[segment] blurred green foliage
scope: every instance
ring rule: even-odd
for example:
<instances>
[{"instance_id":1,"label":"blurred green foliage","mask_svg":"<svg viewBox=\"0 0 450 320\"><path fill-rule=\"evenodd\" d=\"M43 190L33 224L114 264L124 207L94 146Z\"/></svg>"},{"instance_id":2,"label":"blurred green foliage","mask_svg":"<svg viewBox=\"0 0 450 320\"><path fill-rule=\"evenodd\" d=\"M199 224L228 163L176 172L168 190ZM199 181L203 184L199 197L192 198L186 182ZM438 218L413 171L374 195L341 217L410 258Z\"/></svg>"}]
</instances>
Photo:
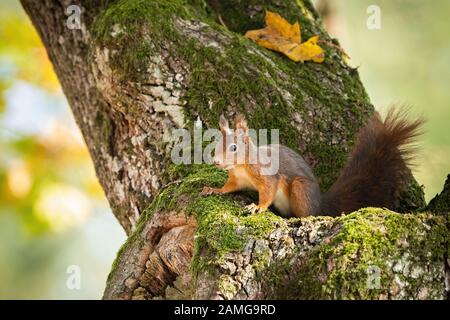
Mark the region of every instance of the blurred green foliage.
<instances>
[{"instance_id":1,"label":"blurred green foliage","mask_svg":"<svg viewBox=\"0 0 450 320\"><path fill-rule=\"evenodd\" d=\"M90 161L88 152L76 129L67 126L67 121L57 113L51 120L47 120L46 129L35 132L29 132L14 128L4 127L0 117L0 213L13 213L19 215L29 231L36 232L67 227L72 223L82 222L92 211L91 200L104 201ZM35 85L47 95L52 96L62 95L59 84L39 38L31 23L17 3L8 1L1 4L0 17L0 80L1 112L6 112L5 97L9 90L20 81ZM62 203L61 199L78 202L78 206ZM34 109L40 106L29 103ZM60 198L58 203L52 196ZM63 192L56 192L57 187ZM25 121L36 121L31 118ZM56 105L55 110L62 106ZM23 114L25 120L28 114Z\"/></svg>"},{"instance_id":2,"label":"blurred green foliage","mask_svg":"<svg viewBox=\"0 0 450 320\"><path fill-rule=\"evenodd\" d=\"M19 299L60 298L100 298L107 275L116 252L124 239L124 232L111 214L95 174L89 154L78 130L75 125L51 64L36 32L20 6L19 1L1 0L0 5L0 284L0 299L8 298ZM80 266L82 273L80 290L71 290L66 286L67 268L71 265Z\"/></svg>"},{"instance_id":3,"label":"blurred green foliage","mask_svg":"<svg viewBox=\"0 0 450 320\"><path fill-rule=\"evenodd\" d=\"M56 76L53 71L51 64L46 55L45 49L42 45L38 36L31 23L19 6L18 1L8 1L2 1L0 13L0 53L2 68L0 75L1 83L0 88L2 91L15 80L24 80L38 85L44 89L54 91L59 90L59 84Z\"/></svg>"}]
</instances>

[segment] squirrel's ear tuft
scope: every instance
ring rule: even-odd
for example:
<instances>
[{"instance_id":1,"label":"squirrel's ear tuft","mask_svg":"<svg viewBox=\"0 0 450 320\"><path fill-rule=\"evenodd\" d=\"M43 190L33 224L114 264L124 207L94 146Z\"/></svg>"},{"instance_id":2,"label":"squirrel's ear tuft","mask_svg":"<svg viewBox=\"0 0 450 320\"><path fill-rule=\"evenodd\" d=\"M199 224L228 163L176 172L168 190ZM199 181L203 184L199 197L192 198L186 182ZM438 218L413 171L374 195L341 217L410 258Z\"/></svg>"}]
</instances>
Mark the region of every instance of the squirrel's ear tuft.
<instances>
[{"instance_id":1,"label":"squirrel's ear tuft","mask_svg":"<svg viewBox=\"0 0 450 320\"><path fill-rule=\"evenodd\" d=\"M235 120L236 128L237 130L241 130L245 133L249 132L248 131L248 125L246 120L244 116L240 114L238 114L237 116L236 114Z\"/></svg>"},{"instance_id":2,"label":"squirrel's ear tuft","mask_svg":"<svg viewBox=\"0 0 450 320\"><path fill-rule=\"evenodd\" d=\"M219 126L222 132L223 131L229 131L229 124L227 120L223 114L221 114L219 122Z\"/></svg>"}]
</instances>

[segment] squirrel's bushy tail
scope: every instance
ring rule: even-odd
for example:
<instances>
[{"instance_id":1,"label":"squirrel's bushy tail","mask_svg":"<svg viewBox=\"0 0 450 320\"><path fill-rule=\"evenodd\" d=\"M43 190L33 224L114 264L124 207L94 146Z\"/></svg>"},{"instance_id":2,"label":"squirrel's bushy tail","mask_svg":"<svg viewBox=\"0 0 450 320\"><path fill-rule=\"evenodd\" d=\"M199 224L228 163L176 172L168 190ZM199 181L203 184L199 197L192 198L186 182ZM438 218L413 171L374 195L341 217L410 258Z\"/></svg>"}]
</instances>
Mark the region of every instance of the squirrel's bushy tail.
<instances>
[{"instance_id":1,"label":"squirrel's bushy tail","mask_svg":"<svg viewBox=\"0 0 450 320\"><path fill-rule=\"evenodd\" d=\"M410 178L410 173L408 166L414 154L414 149L408 146L420 133L424 121L420 118L413 121L407 119L407 110L391 108L383 122L379 114L375 113L366 125L359 130L356 142L345 166L342 170L339 177L327 193L322 196L320 214L335 216L343 213L347 213L369 206L376 207L395 208L398 203L400 191L403 191Z\"/></svg>"}]
</instances>

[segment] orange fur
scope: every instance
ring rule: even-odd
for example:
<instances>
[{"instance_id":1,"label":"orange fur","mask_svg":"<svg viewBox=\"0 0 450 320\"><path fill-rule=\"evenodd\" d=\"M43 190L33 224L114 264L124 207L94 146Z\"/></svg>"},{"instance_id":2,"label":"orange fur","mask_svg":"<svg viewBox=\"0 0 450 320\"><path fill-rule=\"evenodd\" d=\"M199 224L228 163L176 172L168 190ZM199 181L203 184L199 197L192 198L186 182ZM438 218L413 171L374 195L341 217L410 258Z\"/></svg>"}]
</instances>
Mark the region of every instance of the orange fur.
<instances>
[{"instance_id":1,"label":"orange fur","mask_svg":"<svg viewBox=\"0 0 450 320\"><path fill-rule=\"evenodd\" d=\"M308 208L309 208L308 201L305 191L305 186L306 180L300 177L295 177L290 185L289 192L289 198L292 210L293 215L297 217L305 217L309 215Z\"/></svg>"},{"instance_id":2,"label":"orange fur","mask_svg":"<svg viewBox=\"0 0 450 320\"><path fill-rule=\"evenodd\" d=\"M258 207L262 210L266 210L272 203L275 197L276 192L277 180L266 176L262 176L259 172L255 166L249 165L241 165L247 173L251 180L253 185L258 192L259 198Z\"/></svg>"}]
</instances>

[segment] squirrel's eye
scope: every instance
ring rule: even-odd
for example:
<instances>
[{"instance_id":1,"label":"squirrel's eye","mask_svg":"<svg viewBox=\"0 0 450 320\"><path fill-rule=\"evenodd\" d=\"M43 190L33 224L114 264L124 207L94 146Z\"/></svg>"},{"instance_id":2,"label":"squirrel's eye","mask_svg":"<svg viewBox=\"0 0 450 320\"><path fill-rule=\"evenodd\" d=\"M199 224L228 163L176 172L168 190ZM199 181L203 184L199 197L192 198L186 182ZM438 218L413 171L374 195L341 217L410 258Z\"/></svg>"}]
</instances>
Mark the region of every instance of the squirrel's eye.
<instances>
[{"instance_id":1,"label":"squirrel's eye","mask_svg":"<svg viewBox=\"0 0 450 320\"><path fill-rule=\"evenodd\" d=\"M235 152L237 149L237 148L236 144L231 144L229 147L229 151L231 152Z\"/></svg>"}]
</instances>

